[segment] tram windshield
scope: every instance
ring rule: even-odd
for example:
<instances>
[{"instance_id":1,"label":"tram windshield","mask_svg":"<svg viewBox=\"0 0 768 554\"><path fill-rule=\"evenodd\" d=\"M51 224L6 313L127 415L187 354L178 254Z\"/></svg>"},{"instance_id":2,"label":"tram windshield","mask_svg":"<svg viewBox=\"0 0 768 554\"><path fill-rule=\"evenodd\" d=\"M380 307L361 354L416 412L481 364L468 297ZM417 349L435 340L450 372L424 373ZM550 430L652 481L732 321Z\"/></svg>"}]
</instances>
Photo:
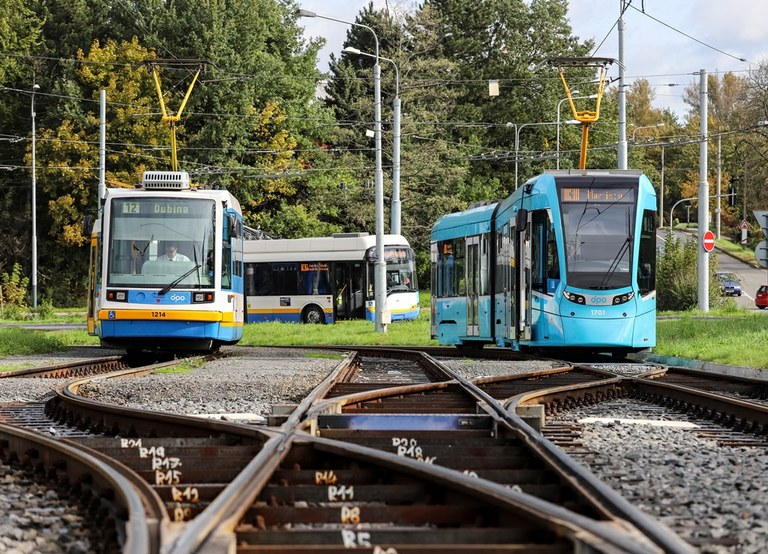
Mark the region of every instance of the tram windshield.
<instances>
[{"instance_id":1,"label":"tram windshield","mask_svg":"<svg viewBox=\"0 0 768 554\"><path fill-rule=\"evenodd\" d=\"M634 186L592 187L578 187L564 184L559 189L566 257L567 283L574 287L597 290L618 288L630 286L632 281L633 224L636 206L636 191Z\"/></svg>"},{"instance_id":2,"label":"tram windshield","mask_svg":"<svg viewBox=\"0 0 768 554\"><path fill-rule=\"evenodd\" d=\"M108 245L108 285L153 288L164 287L179 280L174 286L189 288L205 288L214 286L214 261L216 209L214 200L165 197L143 197L139 198L116 198L112 200Z\"/></svg>"}]
</instances>

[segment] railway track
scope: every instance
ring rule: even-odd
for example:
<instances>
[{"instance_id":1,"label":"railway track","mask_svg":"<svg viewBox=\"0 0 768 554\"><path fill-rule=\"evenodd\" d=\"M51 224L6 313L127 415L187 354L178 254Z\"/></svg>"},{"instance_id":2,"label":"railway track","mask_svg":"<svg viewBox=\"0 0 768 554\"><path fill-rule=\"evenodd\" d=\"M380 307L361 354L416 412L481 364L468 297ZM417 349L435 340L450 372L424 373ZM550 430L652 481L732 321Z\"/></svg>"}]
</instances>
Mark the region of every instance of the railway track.
<instances>
[{"instance_id":1,"label":"railway track","mask_svg":"<svg viewBox=\"0 0 768 554\"><path fill-rule=\"evenodd\" d=\"M648 520L578 468L541 443L531 446L505 418L493 399L429 357L413 351L387 352L387 356L397 358L396 362L368 354L357 357L344 372L335 374L315 391L318 396L296 410L302 431L286 444L285 455L277 469L270 468L270 475L253 475L252 506L244 506L227 520L240 520L236 542L244 552L279 547L280 551L334 550L357 545L377 551L407 552L426 549L502 551L515 550L569 551L584 548L626 551L687 551L687 547L663 527ZM464 516L447 518L438 514L460 514L458 506L472 506L477 516L471 525ZM581 536L555 523L564 516L581 522ZM389 483L411 482L407 488L416 497L399 497ZM624 529L617 537L594 536L598 529ZM366 536L360 544L349 534L351 523ZM375 467L396 465L397 473L368 467L375 460ZM499 512L506 523L486 518L482 514ZM646 532L664 547L638 538ZM421 484L411 483L416 471ZM330 460L319 451L336 454ZM434 489L436 477L444 489ZM361 475L350 468L365 468ZM539 517L531 518L533 505ZM318 509L327 515L315 518ZM355 513L353 520L343 517ZM642 533L633 524L643 526Z\"/></svg>"},{"instance_id":2,"label":"railway track","mask_svg":"<svg viewBox=\"0 0 768 554\"><path fill-rule=\"evenodd\" d=\"M93 546L104 552L122 552L128 554L136 554L159 551L160 546L158 528L163 518L151 490L144 483L134 480L131 474L118 467L110 460L95 452L89 452L62 441L14 426L0 424L0 458L6 464L20 469L33 482L40 483L50 490L56 491L62 502L76 507L88 528L88 538Z\"/></svg>"},{"instance_id":3,"label":"railway track","mask_svg":"<svg viewBox=\"0 0 768 554\"><path fill-rule=\"evenodd\" d=\"M219 551L223 546L241 551L334 551L353 546L379 552L407 552L419 549L505 551L512 543L518 548L560 552L588 548L598 551L687 551L687 546L667 529L639 513L562 454L536 431L536 422L571 407L624 397L631 391L657 389L660 371L631 370L629 378L604 367L562 366L521 375L477 379L473 385L433 358L408 349L393 352L378 349L349 358L276 428L260 430L236 425L92 404L75 393L88 379L78 379L46 404L39 403L27 412L28 426L116 460L142 481L152 484L155 500L164 510L155 538L169 552ZM562 446L579 443L577 435L544 427L544 433ZM724 421L735 421L759 433L761 427L742 411L737 416L723 409ZM115 371L101 378L125 378L128 374L143 375L152 369ZM210 468L226 468L214 477Z\"/></svg>"}]
</instances>

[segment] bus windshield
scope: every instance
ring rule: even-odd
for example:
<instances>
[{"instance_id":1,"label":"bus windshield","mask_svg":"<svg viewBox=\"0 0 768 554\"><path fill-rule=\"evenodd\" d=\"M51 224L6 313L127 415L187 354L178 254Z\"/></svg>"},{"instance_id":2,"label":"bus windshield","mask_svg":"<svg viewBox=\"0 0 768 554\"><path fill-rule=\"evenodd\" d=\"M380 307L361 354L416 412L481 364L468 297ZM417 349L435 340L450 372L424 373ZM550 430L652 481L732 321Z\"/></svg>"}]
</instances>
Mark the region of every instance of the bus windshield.
<instances>
[{"instance_id":1,"label":"bus windshield","mask_svg":"<svg viewBox=\"0 0 768 554\"><path fill-rule=\"evenodd\" d=\"M566 258L567 284L574 287L597 290L626 287L632 284L631 258L633 249L633 227L636 192L634 186L591 187L564 185L559 188Z\"/></svg>"},{"instance_id":2,"label":"bus windshield","mask_svg":"<svg viewBox=\"0 0 768 554\"><path fill-rule=\"evenodd\" d=\"M409 247L386 247L385 251L387 292L417 291L415 264L413 252Z\"/></svg>"},{"instance_id":3,"label":"bus windshield","mask_svg":"<svg viewBox=\"0 0 768 554\"><path fill-rule=\"evenodd\" d=\"M214 260L216 209L215 202L210 199L201 199L162 197L146 197L136 198L121 197L112 199L110 225L108 233L109 251L107 285L150 288L165 287L187 274L175 286L189 288L205 288L214 286Z\"/></svg>"}]
</instances>

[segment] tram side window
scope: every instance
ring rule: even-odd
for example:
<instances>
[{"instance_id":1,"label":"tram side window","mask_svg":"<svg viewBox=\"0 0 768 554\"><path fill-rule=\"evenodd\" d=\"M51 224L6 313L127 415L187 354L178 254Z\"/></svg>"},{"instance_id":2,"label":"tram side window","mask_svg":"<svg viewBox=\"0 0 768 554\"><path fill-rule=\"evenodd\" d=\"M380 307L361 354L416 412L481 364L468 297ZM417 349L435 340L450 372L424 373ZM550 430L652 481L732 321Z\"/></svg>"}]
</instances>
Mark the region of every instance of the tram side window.
<instances>
[{"instance_id":1,"label":"tram side window","mask_svg":"<svg viewBox=\"0 0 768 554\"><path fill-rule=\"evenodd\" d=\"M229 241L223 242L222 255L222 266L221 285L222 289L227 289L231 288L231 277L232 257L232 253Z\"/></svg>"},{"instance_id":2,"label":"tram side window","mask_svg":"<svg viewBox=\"0 0 768 554\"><path fill-rule=\"evenodd\" d=\"M639 257L637 271L637 278L639 290L641 295L645 295L655 289L656 261L656 212L646 209L643 213L641 234L639 248Z\"/></svg>"},{"instance_id":3,"label":"tram side window","mask_svg":"<svg viewBox=\"0 0 768 554\"><path fill-rule=\"evenodd\" d=\"M532 280L531 285L532 289L547 294L547 279L559 279L559 266L555 238L554 228L547 210L537 210L533 212L532 227L532 263L531 274Z\"/></svg>"},{"instance_id":4,"label":"tram side window","mask_svg":"<svg viewBox=\"0 0 768 554\"><path fill-rule=\"evenodd\" d=\"M464 273L465 259L465 250L464 239L456 239L454 240L444 241L438 242L438 266L437 270L438 274L438 295L442 297L448 297L466 294L465 271Z\"/></svg>"},{"instance_id":5,"label":"tram side window","mask_svg":"<svg viewBox=\"0 0 768 554\"><path fill-rule=\"evenodd\" d=\"M490 234L482 234L480 242L480 270L479 295L488 295L490 287L489 278L489 266L490 256L489 252L490 248Z\"/></svg>"},{"instance_id":6,"label":"tram side window","mask_svg":"<svg viewBox=\"0 0 768 554\"><path fill-rule=\"evenodd\" d=\"M495 289L497 293L505 291L508 281L508 273L510 270L509 247L509 224L504 224L500 232L496 234L496 251L495 260L496 264L495 275Z\"/></svg>"}]
</instances>

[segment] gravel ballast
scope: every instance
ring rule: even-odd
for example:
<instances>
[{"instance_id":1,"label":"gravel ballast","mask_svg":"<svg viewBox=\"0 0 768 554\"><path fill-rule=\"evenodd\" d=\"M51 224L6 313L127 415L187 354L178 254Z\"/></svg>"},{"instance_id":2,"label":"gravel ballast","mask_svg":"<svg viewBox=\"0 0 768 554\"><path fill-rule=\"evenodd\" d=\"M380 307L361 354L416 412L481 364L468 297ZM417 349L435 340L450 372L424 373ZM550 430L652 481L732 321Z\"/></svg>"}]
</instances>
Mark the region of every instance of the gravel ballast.
<instances>
[{"instance_id":1,"label":"gravel ballast","mask_svg":"<svg viewBox=\"0 0 768 554\"><path fill-rule=\"evenodd\" d=\"M624 400L559 415L558 420L577 421L590 416L608 417L609 421L583 423L582 449L590 453L577 457L578 461L639 508L667 524L706 553L756 553L768 550L768 524L763 514L768 513L768 454L764 448L726 447L681 428L624 422L633 419L681 420L686 418L671 411L659 416L648 415L658 411ZM102 401L136 408L190 414L253 424L263 424L275 404L297 403L339 363L345 354L302 349L233 347L231 356L213 361L183 373L161 373L137 379L100 379L87 389L88 395ZM554 367L552 361L518 362L446 358L441 361L466 378L522 373ZM52 380L4 379L0 382L0 402L27 401L48 397L56 383ZM86 353L73 351L63 358L73 361L77 354ZM630 375L640 370L634 366L625 369Z\"/></svg>"}]
</instances>

